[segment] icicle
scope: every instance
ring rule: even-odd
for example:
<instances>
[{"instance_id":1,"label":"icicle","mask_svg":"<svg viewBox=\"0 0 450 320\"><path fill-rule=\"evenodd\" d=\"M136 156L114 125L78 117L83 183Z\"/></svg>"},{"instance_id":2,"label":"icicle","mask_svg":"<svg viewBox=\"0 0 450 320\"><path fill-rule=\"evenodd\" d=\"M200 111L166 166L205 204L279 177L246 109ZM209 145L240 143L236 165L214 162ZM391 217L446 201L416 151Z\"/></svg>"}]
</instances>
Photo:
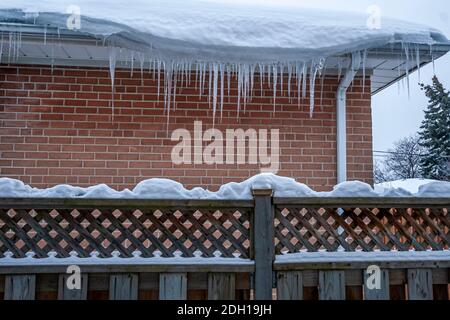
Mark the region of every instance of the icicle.
<instances>
[{"instance_id":1,"label":"icicle","mask_svg":"<svg viewBox=\"0 0 450 320\"><path fill-rule=\"evenodd\" d=\"M17 57L17 61L19 58L19 53L22 43L22 32L21 29L18 33L18 44Z\"/></svg>"},{"instance_id":2,"label":"icicle","mask_svg":"<svg viewBox=\"0 0 450 320\"><path fill-rule=\"evenodd\" d=\"M301 103L301 89L302 77L302 73L299 62L298 64L297 62L296 66L296 70L297 84L297 92L298 106L300 109Z\"/></svg>"},{"instance_id":3,"label":"icicle","mask_svg":"<svg viewBox=\"0 0 450 320\"><path fill-rule=\"evenodd\" d=\"M0 47L0 63L2 62L3 48L3 33L1 34Z\"/></svg>"},{"instance_id":4,"label":"icicle","mask_svg":"<svg viewBox=\"0 0 450 320\"><path fill-rule=\"evenodd\" d=\"M169 65L169 67L165 65L164 66L165 71L166 93L166 98L165 109L167 116L167 131L170 117L170 109L172 93L173 79L174 62L172 61Z\"/></svg>"},{"instance_id":5,"label":"icicle","mask_svg":"<svg viewBox=\"0 0 450 320\"><path fill-rule=\"evenodd\" d=\"M51 72L53 75L54 69L54 55L55 57L54 50L54 46L55 48L54 44L52 44L51 49Z\"/></svg>"},{"instance_id":6,"label":"icicle","mask_svg":"<svg viewBox=\"0 0 450 320\"><path fill-rule=\"evenodd\" d=\"M277 82L278 78L277 73L277 65L273 65L272 69L273 73L273 109L274 113L276 110L276 106L277 88Z\"/></svg>"},{"instance_id":7,"label":"icicle","mask_svg":"<svg viewBox=\"0 0 450 320\"><path fill-rule=\"evenodd\" d=\"M186 61L183 61L180 66L180 70L179 70L181 78L180 81L180 86L178 87L182 88L184 87L186 75L186 69L187 69L186 65Z\"/></svg>"},{"instance_id":8,"label":"icicle","mask_svg":"<svg viewBox=\"0 0 450 320\"><path fill-rule=\"evenodd\" d=\"M160 84L161 80L160 82L161 74L161 61L158 61L157 66L158 79L157 80L157 100L159 103L160 99Z\"/></svg>"},{"instance_id":9,"label":"icicle","mask_svg":"<svg viewBox=\"0 0 450 320\"><path fill-rule=\"evenodd\" d=\"M323 101L324 83L326 75L326 68L324 65L324 69L323 72L320 72L321 77L320 88L320 107L322 111L323 109Z\"/></svg>"},{"instance_id":10,"label":"icicle","mask_svg":"<svg viewBox=\"0 0 450 320\"><path fill-rule=\"evenodd\" d=\"M197 62L195 65L195 90L198 90L199 73L199 65Z\"/></svg>"},{"instance_id":11,"label":"icicle","mask_svg":"<svg viewBox=\"0 0 450 320\"><path fill-rule=\"evenodd\" d=\"M230 65L227 65L227 84L228 98L228 102L230 102L231 83L232 73L232 71Z\"/></svg>"},{"instance_id":12,"label":"icicle","mask_svg":"<svg viewBox=\"0 0 450 320\"><path fill-rule=\"evenodd\" d=\"M416 61L418 76L418 81L420 84L421 80L421 73L420 56L420 49L418 44L416 47Z\"/></svg>"},{"instance_id":13,"label":"icicle","mask_svg":"<svg viewBox=\"0 0 450 320\"><path fill-rule=\"evenodd\" d=\"M206 66L207 66L205 62L203 65L202 80L201 91L201 95L203 95L205 86L206 78Z\"/></svg>"},{"instance_id":14,"label":"icicle","mask_svg":"<svg viewBox=\"0 0 450 320\"><path fill-rule=\"evenodd\" d=\"M248 99L249 91L249 71L248 66L249 65L245 64L243 66L243 73L244 71L243 78L243 88L244 106L244 113L246 112L246 108Z\"/></svg>"},{"instance_id":15,"label":"icicle","mask_svg":"<svg viewBox=\"0 0 450 320\"><path fill-rule=\"evenodd\" d=\"M250 100L251 102L253 98L254 84L254 78L256 65L252 64L251 66L250 73Z\"/></svg>"},{"instance_id":16,"label":"icicle","mask_svg":"<svg viewBox=\"0 0 450 320\"><path fill-rule=\"evenodd\" d=\"M237 70L238 93L237 104L237 116L239 115L240 111L241 100L241 96L242 78L241 65L238 65Z\"/></svg>"},{"instance_id":17,"label":"icicle","mask_svg":"<svg viewBox=\"0 0 450 320\"><path fill-rule=\"evenodd\" d=\"M312 117L314 109L314 105L315 91L314 93L315 87L315 80L316 76L317 68L314 67L314 61L311 62L310 73L310 83L309 87L310 93L310 117Z\"/></svg>"},{"instance_id":18,"label":"icicle","mask_svg":"<svg viewBox=\"0 0 450 320\"><path fill-rule=\"evenodd\" d=\"M322 70L324 63L325 62L323 58L320 58L318 62L313 61L311 62L310 79L310 117L312 117L313 116L315 101L314 102L315 96L315 83L317 75L318 72Z\"/></svg>"},{"instance_id":19,"label":"icicle","mask_svg":"<svg viewBox=\"0 0 450 320\"><path fill-rule=\"evenodd\" d=\"M302 82L303 80L302 87L302 95L303 99L305 99L307 94L307 64L305 63L303 63L302 74Z\"/></svg>"},{"instance_id":20,"label":"icicle","mask_svg":"<svg viewBox=\"0 0 450 320\"><path fill-rule=\"evenodd\" d=\"M203 64L200 64L199 67L199 98L203 97L202 96L203 88Z\"/></svg>"},{"instance_id":21,"label":"icicle","mask_svg":"<svg viewBox=\"0 0 450 320\"><path fill-rule=\"evenodd\" d=\"M291 100L291 86L292 70L292 65L290 64L287 65L288 71L288 77L287 92L289 99L290 102Z\"/></svg>"},{"instance_id":22,"label":"icicle","mask_svg":"<svg viewBox=\"0 0 450 320\"><path fill-rule=\"evenodd\" d=\"M222 120L223 113L224 99L224 76L225 78L224 66L222 63L220 66L220 80L221 84L220 93L221 97L220 106L220 119Z\"/></svg>"},{"instance_id":23,"label":"icicle","mask_svg":"<svg viewBox=\"0 0 450 320\"><path fill-rule=\"evenodd\" d=\"M141 86L144 86L144 69L145 57L143 53L142 52L139 56L140 64L141 82Z\"/></svg>"},{"instance_id":24,"label":"icicle","mask_svg":"<svg viewBox=\"0 0 450 320\"><path fill-rule=\"evenodd\" d=\"M173 91L173 110L176 110L176 98L177 84L178 70L177 70L179 66L176 62L174 68L172 68L172 73Z\"/></svg>"},{"instance_id":25,"label":"icicle","mask_svg":"<svg viewBox=\"0 0 450 320\"><path fill-rule=\"evenodd\" d=\"M260 82L260 94L262 98L263 96L263 91L264 75L264 66L261 64L258 65L258 66L260 78L259 80Z\"/></svg>"},{"instance_id":26,"label":"icicle","mask_svg":"<svg viewBox=\"0 0 450 320\"><path fill-rule=\"evenodd\" d=\"M212 92L213 96L212 100L213 108L213 126L215 123L215 118L217 106L217 105L218 84L219 68L219 67L217 63L214 63L212 73L213 71L213 88ZM211 76L211 70L210 72L210 78Z\"/></svg>"},{"instance_id":27,"label":"icicle","mask_svg":"<svg viewBox=\"0 0 450 320\"><path fill-rule=\"evenodd\" d=\"M131 71L130 72L130 77L133 78L134 70L134 51L131 51L130 56L131 54L130 59L130 67Z\"/></svg>"},{"instance_id":28,"label":"icicle","mask_svg":"<svg viewBox=\"0 0 450 320\"><path fill-rule=\"evenodd\" d=\"M409 45L407 44L405 44L404 47L406 55L406 62L405 67L406 77L408 96L409 99L410 97L410 83L409 74L410 56Z\"/></svg>"},{"instance_id":29,"label":"icicle","mask_svg":"<svg viewBox=\"0 0 450 320\"><path fill-rule=\"evenodd\" d=\"M187 66L186 73L188 81L188 86L192 85L191 84L191 75L192 65L192 61L189 61Z\"/></svg>"},{"instance_id":30,"label":"icicle","mask_svg":"<svg viewBox=\"0 0 450 320\"><path fill-rule=\"evenodd\" d=\"M12 45L13 40L12 39L13 35L11 31L9 34L9 38L8 53L8 63L12 62L11 61L11 57Z\"/></svg>"},{"instance_id":31,"label":"icicle","mask_svg":"<svg viewBox=\"0 0 450 320\"><path fill-rule=\"evenodd\" d=\"M282 64L280 64L280 96L284 96L284 83L283 85L284 77L284 65Z\"/></svg>"},{"instance_id":32,"label":"icicle","mask_svg":"<svg viewBox=\"0 0 450 320\"><path fill-rule=\"evenodd\" d=\"M111 83L111 100L112 114L114 118L114 106L115 86L115 72L117 56L116 48L112 47L114 48L110 48L109 53L109 67Z\"/></svg>"},{"instance_id":33,"label":"icicle","mask_svg":"<svg viewBox=\"0 0 450 320\"><path fill-rule=\"evenodd\" d=\"M152 80L155 81L156 79L156 73L157 63L155 59L151 59L150 62L150 70L148 71L152 72Z\"/></svg>"},{"instance_id":34,"label":"icicle","mask_svg":"<svg viewBox=\"0 0 450 320\"><path fill-rule=\"evenodd\" d=\"M208 67L208 101L209 107L211 107L212 97L212 79L213 81L212 73L212 69L213 69L211 64L209 64Z\"/></svg>"}]
</instances>

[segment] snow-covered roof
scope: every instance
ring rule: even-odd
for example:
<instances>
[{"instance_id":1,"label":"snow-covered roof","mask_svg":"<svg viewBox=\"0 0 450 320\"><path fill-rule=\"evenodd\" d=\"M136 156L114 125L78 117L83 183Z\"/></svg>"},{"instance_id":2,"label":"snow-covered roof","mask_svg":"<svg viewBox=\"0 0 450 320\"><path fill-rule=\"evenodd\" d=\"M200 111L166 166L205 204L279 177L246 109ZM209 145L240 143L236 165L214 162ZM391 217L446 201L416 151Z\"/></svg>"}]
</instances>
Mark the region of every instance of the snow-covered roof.
<instances>
[{"instance_id":1,"label":"snow-covered roof","mask_svg":"<svg viewBox=\"0 0 450 320\"><path fill-rule=\"evenodd\" d=\"M340 75L350 68L362 70L363 75L371 74L371 92L376 93L418 68L442 56L450 50L450 42L443 33L430 27L383 17L380 27L368 25L368 16L364 14L333 12L275 6L265 6L211 2L199 0L131 0L127 1L97 0L1 0L0 5L0 27L1 39L0 61L34 64L89 66L110 66L112 83L115 67L149 68L165 74L165 91L177 90L171 81L181 74L181 84L188 70L202 74L209 73L214 80L209 89L215 116L217 105L217 95L224 88L218 88L219 82L223 83L236 76L239 83L237 106L239 112L242 97L245 102L251 99L254 74L268 74L267 79L261 77L261 81L273 87L274 102L284 74L294 78L298 88L306 86L308 80L311 89L310 110L314 110L314 84L317 77L329 74ZM170 109L170 93L164 107ZM78 12L80 19L79 29L77 23ZM360 62L354 65L354 56Z\"/></svg>"},{"instance_id":2,"label":"snow-covered roof","mask_svg":"<svg viewBox=\"0 0 450 320\"><path fill-rule=\"evenodd\" d=\"M197 0L186 1L178 0L131 0L127 1L93 0L1 0L0 5L0 21L28 23L36 25L66 29L67 9L74 5L78 6L82 16L80 32L97 36L108 37L114 43L134 49L154 49L156 53L166 58L182 58L198 60L231 62L235 61L260 62L308 60L318 55L323 57L377 47L396 42L431 45L448 42L446 38L439 30L421 25L382 17L381 29L371 28L367 25L368 16L364 14L322 11L307 9L250 5L229 5L222 3Z\"/></svg>"},{"instance_id":3,"label":"snow-covered roof","mask_svg":"<svg viewBox=\"0 0 450 320\"><path fill-rule=\"evenodd\" d=\"M25 184L21 181L8 178L0 178L0 198L73 198L96 199L192 199L225 200L229 199L238 200L244 200L253 199L252 189L272 189L275 197L396 197L445 197L450 198L450 182L430 181L420 186L418 190L408 191L404 184L398 187L386 185L378 186L374 189L369 185L358 181L344 182L334 187L333 191L327 192L317 192L292 178L278 176L270 173L264 173L252 177L242 182L233 182L222 185L216 193L199 187L191 189L187 189L181 184L173 180L156 178L145 180L137 184L133 190L117 191L104 184L84 188L67 185L60 185L46 189L37 189Z\"/></svg>"}]
</instances>

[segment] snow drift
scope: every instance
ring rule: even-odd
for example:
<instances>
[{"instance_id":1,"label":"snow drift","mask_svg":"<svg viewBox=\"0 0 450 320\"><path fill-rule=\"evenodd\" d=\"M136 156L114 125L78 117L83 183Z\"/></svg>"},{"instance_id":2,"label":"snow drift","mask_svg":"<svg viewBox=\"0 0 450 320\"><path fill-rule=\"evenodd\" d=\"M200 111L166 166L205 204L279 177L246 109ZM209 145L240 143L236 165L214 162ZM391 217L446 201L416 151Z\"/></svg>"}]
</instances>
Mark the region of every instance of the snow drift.
<instances>
[{"instance_id":1,"label":"snow drift","mask_svg":"<svg viewBox=\"0 0 450 320\"><path fill-rule=\"evenodd\" d=\"M386 187L377 186L375 190L369 185L360 181L345 182L338 185L330 192L315 192L307 186L291 178L277 176L270 173L264 173L252 177L240 183L234 182L222 185L218 191L214 192L201 188L186 189L183 185L173 180L156 178L142 181L132 190L117 191L103 184L84 188L67 185L60 185L46 189L33 188L18 180L7 178L0 178L0 198L71 198L126 199L209 199L213 200L232 199L253 199L252 189L273 189L275 197L450 197L450 182L441 182L435 181L422 185L417 192L410 192L404 188Z\"/></svg>"}]
</instances>

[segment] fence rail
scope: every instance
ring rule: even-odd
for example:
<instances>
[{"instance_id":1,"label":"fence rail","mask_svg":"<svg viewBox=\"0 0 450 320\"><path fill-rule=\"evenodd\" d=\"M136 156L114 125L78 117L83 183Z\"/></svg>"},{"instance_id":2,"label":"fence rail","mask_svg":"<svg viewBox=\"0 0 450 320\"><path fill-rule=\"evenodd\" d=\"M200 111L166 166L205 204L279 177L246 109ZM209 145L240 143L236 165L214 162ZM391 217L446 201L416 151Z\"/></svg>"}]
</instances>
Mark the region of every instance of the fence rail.
<instances>
[{"instance_id":1,"label":"fence rail","mask_svg":"<svg viewBox=\"0 0 450 320\"><path fill-rule=\"evenodd\" d=\"M274 198L271 190L253 190L254 200L142 200L102 199L0 199L0 298L11 299L77 298L144 299L150 298L231 299L443 299L449 299L450 237L450 198ZM63 283L67 278L65 271L68 264L78 264L83 272L83 285L80 291L69 291ZM380 268L381 289L371 290L367 287L367 268L373 264ZM337 258L325 261L310 261L304 257L328 252ZM342 260L340 252L350 254L369 253L367 260ZM393 257L402 252L409 254L403 258L385 260L375 258L380 251ZM287 262L279 257L288 254L297 255L298 259ZM433 259L427 258L426 252L443 253Z\"/></svg>"}]
</instances>

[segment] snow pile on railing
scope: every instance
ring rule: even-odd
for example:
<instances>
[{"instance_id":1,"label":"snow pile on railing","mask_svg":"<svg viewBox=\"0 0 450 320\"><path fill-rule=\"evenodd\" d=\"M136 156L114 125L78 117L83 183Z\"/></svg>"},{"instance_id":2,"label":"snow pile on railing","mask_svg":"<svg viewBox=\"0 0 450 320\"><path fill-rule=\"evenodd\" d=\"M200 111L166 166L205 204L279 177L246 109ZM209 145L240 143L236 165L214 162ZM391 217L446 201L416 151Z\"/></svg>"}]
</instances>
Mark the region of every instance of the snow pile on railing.
<instances>
[{"instance_id":1,"label":"snow pile on railing","mask_svg":"<svg viewBox=\"0 0 450 320\"><path fill-rule=\"evenodd\" d=\"M381 251L365 252L361 251L355 252L346 252L342 251L334 252L305 252L277 255L275 262L277 264L302 263L306 264L311 263L343 263L366 262L370 261L371 263L382 262L405 262L450 261L450 250L443 250L441 251Z\"/></svg>"},{"instance_id":2,"label":"snow pile on railing","mask_svg":"<svg viewBox=\"0 0 450 320\"><path fill-rule=\"evenodd\" d=\"M278 176L268 173L264 173L252 177L240 183L233 182L223 185L216 193L199 187L191 189L187 189L181 184L173 180L156 178L143 181L137 184L133 190L126 189L122 191L117 191L104 184L84 188L67 185L60 185L46 189L37 189L25 184L21 181L8 178L0 178L0 198L79 198L102 199L206 199L214 200L239 199L253 199L252 189L273 189L275 197L450 197L450 182L433 181L420 186L418 192L413 193L401 188L382 188L378 187L374 190L370 185L359 181L345 182L338 185L330 192L316 192L307 186L291 178Z\"/></svg>"},{"instance_id":3,"label":"snow pile on railing","mask_svg":"<svg viewBox=\"0 0 450 320\"><path fill-rule=\"evenodd\" d=\"M178 251L174 252L174 257L162 257L160 251L155 251L153 257L146 258L141 256L141 252L135 250L132 257L121 257L120 251L112 251L111 257L104 258L100 257L98 252L91 253L90 257L79 257L76 251L70 252L70 256L62 258L58 257L56 252L52 251L48 253L48 257L42 258L35 258L35 253L30 251L22 258L14 258L12 252L7 251L0 260L0 266L29 266L27 265L40 266L71 265L106 265L110 266L117 265L196 265L231 265L250 266L254 264L253 260L241 258L237 255L231 258L224 257L219 251L214 252L214 257L203 257L200 251L194 251L194 257L185 257Z\"/></svg>"},{"instance_id":4,"label":"snow pile on railing","mask_svg":"<svg viewBox=\"0 0 450 320\"><path fill-rule=\"evenodd\" d=\"M422 179L417 178L413 179L410 179L390 181L381 183L375 185L375 190L378 192L383 192L384 189L396 189L394 188L400 189L400 188L408 191L411 193L415 193L419 192L419 188L424 185L434 182L435 182L435 180L427 179Z\"/></svg>"}]
</instances>

